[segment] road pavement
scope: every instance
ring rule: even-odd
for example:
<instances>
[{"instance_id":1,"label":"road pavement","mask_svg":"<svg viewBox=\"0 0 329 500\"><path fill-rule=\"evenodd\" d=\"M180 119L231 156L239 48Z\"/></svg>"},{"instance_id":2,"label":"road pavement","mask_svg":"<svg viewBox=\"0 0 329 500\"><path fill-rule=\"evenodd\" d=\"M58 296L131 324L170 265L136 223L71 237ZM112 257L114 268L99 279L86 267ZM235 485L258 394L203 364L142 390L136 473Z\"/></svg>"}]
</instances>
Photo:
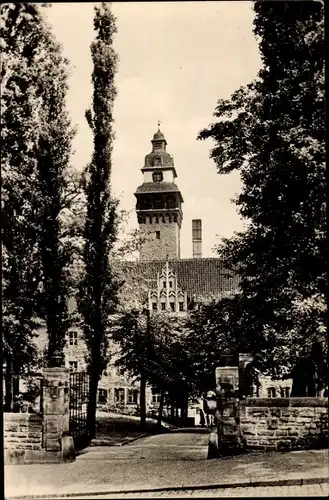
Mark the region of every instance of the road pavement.
<instances>
[{"instance_id":1,"label":"road pavement","mask_svg":"<svg viewBox=\"0 0 329 500\"><path fill-rule=\"evenodd\" d=\"M214 494L216 487L234 485L242 482L246 486L254 481L279 481L303 479L328 478L328 450L292 452L281 453L277 452L266 452L249 453L238 456L211 460L207 460L207 452L208 434L191 432L171 432L166 434L149 436L121 447L90 447L84 450L73 463L63 464L10 465L5 467L6 499L17 496L46 495L52 496L59 495L103 493L106 497L113 493L134 491L145 489L168 488L167 492L158 492L159 495L178 495L173 491L169 492L170 488L183 488L188 496L193 489L193 496L197 494L197 488L212 487L212 496L219 496ZM200 495L205 495L200 488ZM226 490L225 495L230 492Z\"/></svg>"}]
</instances>

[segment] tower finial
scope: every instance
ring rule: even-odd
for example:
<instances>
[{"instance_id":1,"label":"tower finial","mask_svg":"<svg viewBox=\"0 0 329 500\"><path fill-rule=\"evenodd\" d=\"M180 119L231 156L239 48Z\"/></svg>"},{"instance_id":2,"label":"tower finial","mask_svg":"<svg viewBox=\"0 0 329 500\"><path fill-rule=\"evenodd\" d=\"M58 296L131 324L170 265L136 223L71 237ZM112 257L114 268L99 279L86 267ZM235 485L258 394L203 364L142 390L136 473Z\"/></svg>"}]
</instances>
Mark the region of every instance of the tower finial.
<instances>
[{"instance_id":1,"label":"tower finial","mask_svg":"<svg viewBox=\"0 0 329 500\"><path fill-rule=\"evenodd\" d=\"M159 119L158 122L158 128L160 128L161 121Z\"/></svg>"}]
</instances>

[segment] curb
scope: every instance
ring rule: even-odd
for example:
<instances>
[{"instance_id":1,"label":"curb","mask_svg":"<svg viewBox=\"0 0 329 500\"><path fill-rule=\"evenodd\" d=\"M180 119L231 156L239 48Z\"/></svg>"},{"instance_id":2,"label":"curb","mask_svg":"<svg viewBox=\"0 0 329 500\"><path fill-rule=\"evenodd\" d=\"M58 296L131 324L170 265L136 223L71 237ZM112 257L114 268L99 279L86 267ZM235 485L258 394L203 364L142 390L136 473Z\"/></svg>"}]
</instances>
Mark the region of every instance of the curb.
<instances>
[{"instance_id":1,"label":"curb","mask_svg":"<svg viewBox=\"0 0 329 500\"><path fill-rule=\"evenodd\" d=\"M44 495L18 496L6 496L6 500L45 500L55 498L60 499L69 498L94 497L108 495L110 496L124 494L128 494L151 493L188 490L209 490L235 488L253 487L270 486L298 486L316 484L322 484L329 483L329 477L320 477L322 478L278 479L253 481L253 480L241 482L227 483L222 483L207 485L187 485L167 487L134 489L128 490L109 490L89 492L81 492Z\"/></svg>"},{"instance_id":2,"label":"curb","mask_svg":"<svg viewBox=\"0 0 329 500\"><path fill-rule=\"evenodd\" d=\"M129 443L150 435L151 434L145 433L141 433L141 434L132 438L127 438L123 440L119 443L118 443L113 446L123 446Z\"/></svg>"},{"instance_id":3,"label":"curb","mask_svg":"<svg viewBox=\"0 0 329 500\"><path fill-rule=\"evenodd\" d=\"M96 437L93 443L92 441L89 446L91 447L102 446L112 446L110 447L122 446L139 439L145 437L149 436L149 434L145 433L143 433L139 435L131 438L126 438L119 442L115 443L108 441L105 439L99 439L98 441ZM96 442L99 441L99 443Z\"/></svg>"},{"instance_id":4,"label":"curb","mask_svg":"<svg viewBox=\"0 0 329 500\"><path fill-rule=\"evenodd\" d=\"M119 446L123 446L139 439L146 437L152 436L158 434L152 434L145 432L147 433L141 433L141 434L134 437L130 437L126 438L119 442L115 443L107 442L106 439L99 439L99 444L97 444L97 438L94 439L94 443L91 442L89 446L91 447L98 446L109 446L114 447Z\"/></svg>"}]
</instances>

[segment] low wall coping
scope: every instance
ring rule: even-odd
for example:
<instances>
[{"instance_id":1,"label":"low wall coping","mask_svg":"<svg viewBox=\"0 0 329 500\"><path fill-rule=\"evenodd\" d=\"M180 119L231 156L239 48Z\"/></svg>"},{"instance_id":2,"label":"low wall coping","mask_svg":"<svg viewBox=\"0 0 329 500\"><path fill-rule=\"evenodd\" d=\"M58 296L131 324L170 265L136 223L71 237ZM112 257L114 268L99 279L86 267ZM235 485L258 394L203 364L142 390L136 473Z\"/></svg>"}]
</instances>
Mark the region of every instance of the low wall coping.
<instances>
[{"instance_id":1,"label":"low wall coping","mask_svg":"<svg viewBox=\"0 0 329 500\"><path fill-rule=\"evenodd\" d=\"M24 413L16 412L18 413L10 412L4 412L3 415L4 419L4 423L9 422L41 422L42 420L42 414L40 413Z\"/></svg>"},{"instance_id":2,"label":"low wall coping","mask_svg":"<svg viewBox=\"0 0 329 500\"><path fill-rule=\"evenodd\" d=\"M248 397L243 400L240 400L240 405L247 407L328 407L328 399L324 397L304 397L282 398L256 398Z\"/></svg>"}]
</instances>

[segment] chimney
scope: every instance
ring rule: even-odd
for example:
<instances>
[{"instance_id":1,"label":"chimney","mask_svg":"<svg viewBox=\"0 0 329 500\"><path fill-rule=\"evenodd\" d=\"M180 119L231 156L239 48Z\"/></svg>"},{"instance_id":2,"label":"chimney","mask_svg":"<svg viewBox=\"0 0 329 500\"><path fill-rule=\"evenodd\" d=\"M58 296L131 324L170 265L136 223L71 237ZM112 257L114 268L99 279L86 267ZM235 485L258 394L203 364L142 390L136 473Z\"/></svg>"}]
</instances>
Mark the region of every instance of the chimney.
<instances>
[{"instance_id":1,"label":"chimney","mask_svg":"<svg viewBox=\"0 0 329 500\"><path fill-rule=\"evenodd\" d=\"M192 220L192 234L193 254L193 258L202 258L202 220L200 219L196 219Z\"/></svg>"}]
</instances>

